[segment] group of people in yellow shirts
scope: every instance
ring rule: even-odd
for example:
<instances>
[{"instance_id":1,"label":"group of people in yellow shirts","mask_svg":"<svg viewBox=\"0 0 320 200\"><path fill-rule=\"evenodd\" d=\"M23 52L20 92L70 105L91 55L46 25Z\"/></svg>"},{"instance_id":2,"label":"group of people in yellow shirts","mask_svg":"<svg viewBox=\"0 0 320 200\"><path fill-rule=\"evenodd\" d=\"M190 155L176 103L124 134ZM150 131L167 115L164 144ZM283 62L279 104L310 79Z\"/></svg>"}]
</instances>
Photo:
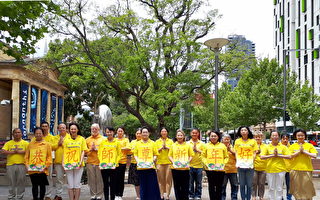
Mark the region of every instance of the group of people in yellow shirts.
<instances>
[{"instance_id":1,"label":"group of people in yellow shirts","mask_svg":"<svg viewBox=\"0 0 320 200\"><path fill-rule=\"evenodd\" d=\"M49 133L49 126L48 122L43 122L40 127L34 129L34 138L29 143L21 139L21 130L17 128L13 130L13 140L8 141L2 149L1 153L7 154L7 174L10 182L8 199L23 199L25 178L25 172L29 174L32 185L33 200L52 199L53 187L52 172L56 171L55 194L54 200L61 200L65 174L67 179L69 200L78 200L80 196L81 179L85 165L92 200L109 199L121 200L123 195L125 174L126 168L130 162L128 183L135 186L137 200L152 200L169 199L173 182L175 196L176 200L201 199L203 172L205 170L208 181L208 192L211 200L226 200L226 185L230 180L231 188L231 200L237 199L239 184L241 200L263 199L266 179L268 183L270 199L282 199L284 179L287 184L287 199L291 199L291 194L297 199L311 199L315 194L312 178L312 170L311 158L317 157L317 152L311 144L304 142L306 138L306 131L299 129L293 133L298 142L290 146L286 135L282 137L283 145L280 141L280 134L274 130L271 134L271 144L262 144L263 134L260 132L252 133L248 127L239 127L237 134L237 138L232 146L230 136L216 131L208 131L209 142L205 143L200 140L200 132L197 128L190 131L190 140L186 142L186 136L183 130L177 130L174 141L168 137L168 131L165 127L161 129L159 138L155 142L149 138L150 134L148 128L139 128L135 134L136 138L130 142L126 135L124 127L114 128L108 127L104 130L105 136L101 135L99 125L94 123L91 127L91 136L85 139L81 134L80 127L75 123L70 123L68 131L65 123L59 124L58 128L59 134L54 136Z\"/></svg>"}]
</instances>

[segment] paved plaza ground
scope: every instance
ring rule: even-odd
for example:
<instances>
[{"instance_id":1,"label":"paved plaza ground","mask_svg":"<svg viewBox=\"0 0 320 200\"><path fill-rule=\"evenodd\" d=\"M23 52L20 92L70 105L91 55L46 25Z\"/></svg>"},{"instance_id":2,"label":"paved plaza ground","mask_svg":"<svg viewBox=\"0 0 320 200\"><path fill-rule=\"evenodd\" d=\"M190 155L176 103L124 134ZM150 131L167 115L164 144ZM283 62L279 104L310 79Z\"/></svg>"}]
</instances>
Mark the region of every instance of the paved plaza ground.
<instances>
[{"instance_id":1,"label":"paved plaza ground","mask_svg":"<svg viewBox=\"0 0 320 200\"><path fill-rule=\"evenodd\" d=\"M135 195L134 187L131 185L126 184L125 187L124 193L123 200L135 200L136 196ZM89 189L87 185L83 185L81 191L81 195L80 200L90 200L90 194ZM316 189L317 197L314 197L313 200L320 200L320 178L314 178L314 182ZM0 186L0 200L6 200L7 198L8 191L8 187L6 186ZM209 200L208 188L207 183L203 183L203 194L202 199L205 200ZM31 192L31 188L29 185L26 189L25 200L31 200L32 198ZM67 200L68 198L66 185L65 184L65 189L63 193L63 200ZM228 190L227 199L230 199L230 189L228 184L227 192ZM266 189L265 196L267 200L268 198L268 190L266 185ZM174 200L174 193L173 188L171 194L171 199Z\"/></svg>"}]
</instances>

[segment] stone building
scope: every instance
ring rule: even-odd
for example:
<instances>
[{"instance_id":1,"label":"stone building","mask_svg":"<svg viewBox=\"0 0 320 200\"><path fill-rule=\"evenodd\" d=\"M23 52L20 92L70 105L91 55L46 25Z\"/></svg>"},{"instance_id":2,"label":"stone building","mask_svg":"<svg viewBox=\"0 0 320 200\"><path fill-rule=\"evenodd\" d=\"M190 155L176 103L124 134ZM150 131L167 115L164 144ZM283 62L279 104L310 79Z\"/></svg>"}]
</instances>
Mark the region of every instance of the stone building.
<instances>
[{"instance_id":1,"label":"stone building","mask_svg":"<svg viewBox=\"0 0 320 200\"><path fill-rule=\"evenodd\" d=\"M64 116L63 111L63 103L64 94L67 88L58 82L59 71L48 68L46 63L40 60L34 59L26 59L27 63L33 63L28 65L22 64L16 64L13 59L5 55L1 54L0 57L0 134L0 140L11 139L11 129L18 127L22 130L24 139L27 139L35 126L39 126L42 121L47 121L50 125L50 131L52 134L56 133L58 123L63 121Z\"/></svg>"}]
</instances>

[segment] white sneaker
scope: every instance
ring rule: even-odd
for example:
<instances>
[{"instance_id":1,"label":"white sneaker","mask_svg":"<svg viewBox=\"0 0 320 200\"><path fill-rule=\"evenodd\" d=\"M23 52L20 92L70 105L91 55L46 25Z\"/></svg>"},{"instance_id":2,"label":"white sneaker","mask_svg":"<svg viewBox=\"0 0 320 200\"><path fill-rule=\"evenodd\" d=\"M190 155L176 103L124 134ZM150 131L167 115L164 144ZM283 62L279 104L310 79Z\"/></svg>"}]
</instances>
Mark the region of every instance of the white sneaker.
<instances>
[{"instance_id":1,"label":"white sneaker","mask_svg":"<svg viewBox=\"0 0 320 200\"><path fill-rule=\"evenodd\" d=\"M118 200L123 200L121 196L120 197L119 195Z\"/></svg>"},{"instance_id":2,"label":"white sneaker","mask_svg":"<svg viewBox=\"0 0 320 200\"><path fill-rule=\"evenodd\" d=\"M119 200L119 197L117 196L115 196L115 200Z\"/></svg>"}]
</instances>

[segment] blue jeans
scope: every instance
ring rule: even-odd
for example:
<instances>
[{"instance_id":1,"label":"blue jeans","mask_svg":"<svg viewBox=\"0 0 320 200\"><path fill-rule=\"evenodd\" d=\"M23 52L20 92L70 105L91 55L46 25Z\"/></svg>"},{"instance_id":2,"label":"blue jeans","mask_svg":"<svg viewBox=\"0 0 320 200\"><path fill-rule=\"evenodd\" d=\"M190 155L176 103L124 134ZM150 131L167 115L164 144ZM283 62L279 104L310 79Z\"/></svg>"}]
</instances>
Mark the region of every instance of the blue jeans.
<instances>
[{"instance_id":1,"label":"blue jeans","mask_svg":"<svg viewBox=\"0 0 320 200\"><path fill-rule=\"evenodd\" d=\"M252 184L254 172L254 170L249 168L238 168L239 179L240 189L241 199L244 200L250 200L251 198Z\"/></svg>"},{"instance_id":2,"label":"blue jeans","mask_svg":"<svg viewBox=\"0 0 320 200\"><path fill-rule=\"evenodd\" d=\"M291 200L292 198L292 194L289 193L290 185L290 179L289 172L286 172L285 176L286 190L286 194L287 200Z\"/></svg>"},{"instance_id":3,"label":"blue jeans","mask_svg":"<svg viewBox=\"0 0 320 200\"><path fill-rule=\"evenodd\" d=\"M238 179L237 173L227 173L224 175L224 179L222 187L222 200L225 200L226 198L226 189L228 181L228 180L230 181L231 189L231 200L237 200L238 188L239 188Z\"/></svg>"},{"instance_id":4,"label":"blue jeans","mask_svg":"<svg viewBox=\"0 0 320 200\"><path fill-rule=\"evenodd\" d=\"M202 190L202 173L203 169L201 168L196 168L190 167L190 172L189 191L189 197L192 198L201 198Z\"/></svg>"}]
</instances>

